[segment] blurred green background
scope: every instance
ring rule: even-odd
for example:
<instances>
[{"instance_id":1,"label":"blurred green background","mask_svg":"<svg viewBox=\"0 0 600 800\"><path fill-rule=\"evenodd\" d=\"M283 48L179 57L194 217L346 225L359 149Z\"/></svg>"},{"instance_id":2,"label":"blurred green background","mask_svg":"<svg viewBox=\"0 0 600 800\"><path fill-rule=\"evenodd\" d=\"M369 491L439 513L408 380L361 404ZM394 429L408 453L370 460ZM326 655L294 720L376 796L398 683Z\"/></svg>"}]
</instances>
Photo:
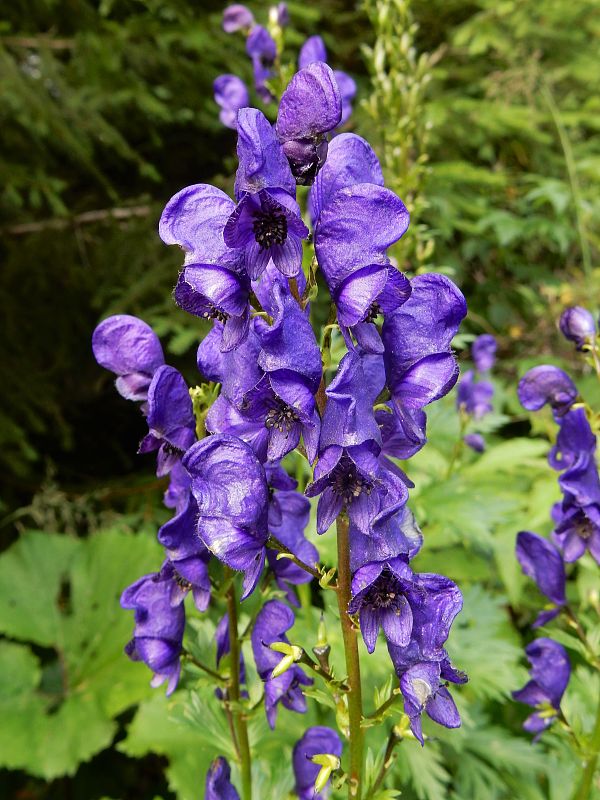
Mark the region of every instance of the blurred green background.
<instances>
[{"instance_id":1,"label":"blurred green background","mask_svg":"<svg viewBox=\"0 0 600 800\"><path fill-rule=\"evenodd\" d=\"M252 82L242 36L226 36L219 25L224 3L213 0L26 0L0 9L0 335L0 472L2 476L0 556L0 667L14 679L0 689L0 719L10 719L0 741L0 796L28 798L174 797L194 770L192 733L183 728L146 742L138 713L138 737L122 747L137 703L150 697L144 667L128 664L121 653L131 625L116 603L120 590L160 557L151 537L164 518L160 487L149 462L134 455L145 424L113 390L112 377L96 366L90 350L90 334L99 320L110 313L136 313L156 327L172 363L196 383L194 355L201 324L175 307L170 296L182 258L158 240L157 221L167 199L184 185L207 181L229 190L234 169L235 135L219 124L211 83L221 72L234 72ZM335 0L288 2L291 19L283 60L293 62L304 38L318 32L326 41L332 65L356 77L359 99L348 127L369 139L382 159L387 181L412 207L412 229L395 254L402 268L443 270L459 283L470 305L464 334L493 333L499 340L498 390L503 413L490 425L498 447L531 431L514 398L515 377L540 359L575 366L571 349L557 336L556 320L563 305L578 302L598 311L600 282L597 258L600 241L600 76L597 47L600 27L597 0L426 0L354 3ZM515 575L480 571L470 578L498 589L498 608L519 605ZM507 529L503 559L511 558L508 537L524 507L507 498L498 522ZM440 791L454 785L455 797L512 797L510 788L493 795L458 793L455 771L437 774ZM542 472L544 442L525 453ZM450 423L432 427L443 454ZM142 708L161 727L160 700ZM436 788L413 788L414 797L436 800ZM266 21L268 3L251 4L258 21ZM488 537L497 521L493 515L479 522ZM483 536L474 542L483 558L491 543ZM180 772L163 772L179 752ZM54 620L43 619L48 605L58 607ZM507 449L490 471L514 457ZM543 420L533 434L547 434Z\"/></svg>"}]
</instances>

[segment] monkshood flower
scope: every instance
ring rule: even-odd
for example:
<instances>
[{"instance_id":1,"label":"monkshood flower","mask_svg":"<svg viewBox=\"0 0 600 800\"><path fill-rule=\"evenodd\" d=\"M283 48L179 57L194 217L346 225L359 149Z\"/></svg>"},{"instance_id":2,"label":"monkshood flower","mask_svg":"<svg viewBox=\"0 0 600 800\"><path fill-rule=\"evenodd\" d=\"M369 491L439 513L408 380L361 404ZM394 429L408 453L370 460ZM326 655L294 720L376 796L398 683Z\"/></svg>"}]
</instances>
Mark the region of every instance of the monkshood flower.
<instances>
[{"instance_id":1,"label":"monkshood flower","mask_svg":"<svg viewBox=\"0 0 600 800\"><path fill-rule=\"evenodd\" d=\"M173 577L159 573L144 576L125 590L121 597L121 607L135 611L135 627L133 637L124 650L131 660L144 662L155 673L151 685L156 687L167 681L167 696L176 689L180 673L180 655L185 624L185 612L182 604L173 604Z\"/></svg>"},{"instance_id":2,"label":"monkshood flower","mask_svg":"<svg viewBox=\"0 0 600 800\"><path fill-rule=\"evenodd\" d=\"M413 559L421 549L423 542L423 535L410 509L406 506L395 514L373 525L371 532L367 535L363 533L354 525L350 525L349 531L350 549L350 566L352 573L369 564L391 561L400 557L405 563Z\"/></svg>"},{"instance_id":3,"label":"monkshood flower","mask_svg":"<svg viewBox=\"0 0 600 800\"><path fill-rule=\"evenodd\" d=\"M447 394L454 385L458 376L458 366L451 349L451 343L467 311L466 302L461 292L451 280L440 274L423 274L411 279L411 296L397 312L385 318L382 329L382 338L385 349L384 358L388 386L392 397L392 403L405 437L418 448L426 442L422 411L425 406Z\"/></svg>"},{"instance_id":4,"label":"monkshood flower","mask_svg":"<svg viewBox=\"0 0 600 800\"><path fill-rule=\"evenodd\" d=\"M225 193L210 184L195 184L182 189L169 200L162 213L159 224L159 236L166 245L178 245L185 253L184 264L213 264L239 272L244 270L244 250L230 248L225 242L223 236L225 225L235 208L233 200Z\"/></svg>"},{"instance_id":5,"label":"monkshood flower","mask_svg":"<svg viewBox=\"0 0 600 800\"><path fill-rule=\"evenodd\" d=\"M564 561L568 563L574 562L583 556L587 549L599 565L600 563L600 506L596 503L582 507L578 505L572 495L566 494L562 503L555 504L552 511L555 526L552 536L555 543L560 547Z\"/></svg>"},{"instance_id":6,"label":"monkshood flower","mask_svg":"<svg viewBox=\"0 0 600 800\"><path fill-rule=\"evenodd\" d=\"M169 486L165 492L163 500L165 507L174 509L177 515L187 506L190 495L190 478L188 474L179 461L172 469L169 475Z\"/></svg>"},{"instance_id":7,"label":"monkshood flower","mask_svg":"<svg viewBox=\"0 0 600 800\"><path fill-rule=\"evenodd\" d=\"M296 185L285 154L272 126L260 110L252 108L245 108L238 114L238 131L237 146L238 166L235 178L234 193L237 200L241 200L245 193L255 193L263 189L271 190L275 199L280 196L283 189L290 197L295 197Z\"/></svg>"},{"instance_id":8,"label":"monkshood flower","mask_svg":"<svg viewBox=\"0 0 600 800\"><path fill-rule=\"evenodd\" d=\"M224 434L215 434L193 445L183 458L183 465L191 476L191 490L198 505L198 534L210 552L230 568L244 572L242 600L254 590L264 566L267 533L268 491L264 469L248 445L237 437Z\"/></svg>"},{"instance_id":9,"label":"monkshood flower","mask_svg":"<svg viewBox=\"0 0 600 800\"><path fill-rule=\"evenodd\" d=\"M295 743L293 750L293 768L295 779L295 785L294 790L300 800L326 800L329 794L328 782L317 791L315 787L315 782L322 771L322 767L311 760L314 756L321 755L334 756L333 760L341 758L343 746L338 734L333 729L322 726L314 726L307 729L300 740Z\"/></svg>"},{"instance_id":10,"label":"monkshood flower","mask_svg":"<svg viewBox=\"0 0 600 800\"><path fill-rule=\"evenodd\" d=\"M290 24L290 17L288 8L286 2L279 2L275 8L276 16L278 25L283 28Z\"/></svg>"},{"instance_id":11,"label":"monkshood flower","mask_svg":"<svg viewBox=\"0 0 600 800\"><path fill-rule=\"evenodd\" d=\"M208 380L221 384L221 397L225 397L239 409L249 388L255 386L260 380L264 374L257 363L260 350L260 340L256 332L257 320L254 320L249 329L247 338L234 350L223 352L220 345L223 335L223 327L221 323L216 322L211 330L200 343L197 353L197 364L199 372Z\"/></svg>"},{"instance_id":12,"label":"monkshood flower","mask_svg":"<svg viewBox=\"0 0 600 800\"><path fill-rule=\"evenodd\" d=\"M592 431L584 409L580 407L569 410L558 420L560 426L555 445L551 448L548 458L550 466L557 471L585 468L590 462L595 464L596 438ZM592 499L600 499L597 495Z\"/></svg>"},{"instance_id":13,"label":"monkshood flower","mask_svg":"<svg viewBox=\"0 0 600 800\"><path fill-rule=\"evenodd\" d=\"M244 341L248 334L250 318L249 296L250 292L250 281L247 275L218 265L200 264L187 265L181 272L173 294L175 301L182 309L195 316L209 320L218 320L223 324L220 348L225 352L235 349Z\"/></svg>"},{"instance_id":14,"label":"monkshood flower","mask_svg":"<svg viewBox=\"0 0 600 800\"><path fill-rule=\"evenodd\" d=\"M254 25L254 18L252 13L246 6L239 4L233 4L224 8L222 22L223 30L227 33L232 33L246 28L249 29Z\"/></svg>"},{"instance_id":15,"label":"monkshood flower","mask_svg":"<svg viewBox=\"0 0 600 800\"><path fill-rule=\"evenodd\" d=\"M565 310L561 315L559 323L560 330L564 337L568 340L575 343L578 350L582 349L585 345L593 342L597 333L596 323L592 314L585 308L578 306L574 306Z\"/></svg>"},{"instance_id":16,"label":"monkshood flower","mask_svg":"<svg viewBox=\"0 0 600 800\"><path fill-rule=\"evenodd\" d=\"M267 467L266 469L271 496L268 516L269 533L285 546L286 550L308 565L315 565L319 559L319 554L314 545L305 538L304 533L310 517L310 502L295 490L297 482L289 477L281 467ZM267 549L267 556L269 565L274 574L277 585L285 592L287 600L293 605L300 605L291 587L309 582L312 576L288 558L277 558L278 554L275 550Z\"/></svg>"},{"instance_id":17,"label":"monkshood flower","mask_svg":"<svg viewBox=\"0 0 600 800\"><path fill-rule=\"evenodd\" d=\"M199 611L206 611L210 600L210 582L208 568L210 554L196 533L197 504L192 495L188 493L188 500L184 508L158 530L158 542L166 549L167 560L161 571L173 579L172 603L177 604L181 603L189 591L192 591L195 605Z\"/></svg>"},{"instance_id":18,"label":"monkshood flower","mask_svg":"<svg viewBox=\"0 0 600 800\"><path fill-rule=\"evenodd\" d=\"M321 270L337 308L339 322L343 333L350 328L360 346L368 352L383 352L383 347L376 326L372 324L379 313L392 316L411 296L411 284L406 277L390 264L386 257L387 248L400 239L409 226L409 214L401 200L390 190L372 183L361 183L338 189L321 210L315 230L315 250Z\"/></svg>"},{"instance_id":19,"label":"monkshood flower","mask_svg":"<svg viewBox=\"0 0 600 800\"><path fill-rule=\"evenodd\" d=\"M517 390L518 396L522 406L528 410L533 411L539 410L548 403L551 407L556 417L560 417L568 411L575 401L578 395L577 388L571 379L563 370L551 365L540 365L529 370L519 382Z\"/></svg>"},{"instance_id":20,"label":"monkshood flower","mask_svg":"<svg viewBox=\"0 0 600 800\"><path fill-rule=\"evenodd\" d=\"M239 201L226 224L223 233L224 241L229 247L242 249L245 253L246 270L253 281L259 278L271 260L280 272L289 278L299 274L302 262L302 240L308 236L308 230L302 221L299 207L294 198L295 184L285 157L270 125L262 113L254 109L245 109L238 114L238 148L239 166L236 175L235 191Z\"/></svg>"},{"instance_id":21,"label":"monkshood flower","mask_svg":"<svg viewBox=\"0 0 600 800\"><path fill-rule=\"evenodd\" d=\"M480 420L487 414L493 411L493 406L491 401L494 394L494 389L491 383L487 381L475 381L475 374L473 370L469 370L462 375L458 384L457 391L457 407L476 420Z\"/></svg>"},{"instance_id":22,"label":"monkshood flower","mask_svg":"<svg viewBox=\"0 0 600 800\"><path fill-rule=\"evenodd\" d=\"M555 606L541 612L538 616L532 627L540 627L556 617L566 602L565 589L565 572L563 560L559 551L552 543L536 534L524 531L517 534L516 551L516 556L524 573L534 580L540 592L546 596Z\"/></svg>"},{"instance_id":23,"label":"monkshood flower","mask_svg":"<svg viewBox=\"0 0 600 800\"><path fill-rule=\"evenodd\" d=\"M340 92L342 104L342 113L340 123L341 126L347 121L352 112L352 102L356 94L357 87L355 81L348 75L344 72L335 69L333 73ZM327 62L327 52L323 40L320 36L316 35L308 38L303 45L300 51L298 59L298 67L302 69L312 63L319 62Z\"/></svg>"},{"instance_id":24,"label":"monkshood flower","mask_svg":"<svg viewBox=\"0 0 600 800\"><path fill-rule=\"evenodd\" d=\"M302 69L294 75L281 97L276 124L276 130L297 183L301 185L310 185L327 157L327 140L326 135L340 124L342 112L342 102L340 92L332 70L324 62L315 62Z\"/></svg>"},{"instance_id":25,"label":"monkshood flower","mask_svg":"<svg viewBox=\"0 0 600 800\"><path fill-rule=\"evenodd\" d=\"M269 103L275 98L267 86L267 82L273 75L273 68L277 55L277 47L276 43L268 31L263 26L254 25L251 29L246 42L246 50L252 61L254 76L254 84L257 94L264 103Z\"/></svg>"},{"instance_id":26,"label":"monkshood flower","mask_svg":"<svg viewBox=\"0 0 600 800\"><path fill-rule=\"evenodd\" d=\"M413 637L425 657L435 656L447 638L452 621L462 607L462 596L457 586L447 578L433 574L415 575L407 564L405 558L400 557L386 561L367 564L356 571L352 579L352 598L348 607L349 613L359 615L361 631L367 649L371 654L375 649L379 628L382 628L389 644L402 648L408 647ZM413 618L417 625L413 631Z\"/></svg>"},{"instance_id":27,"label":"monkshood flower","mask_svg":"<svg viewBox=\"0 0 600 800\"><path fill-rule=\"evenodd\" d=\"M243 80L237 76L232 74L224 74L219 76L214 80L213 85L214 96L215 102L220 106L219 118L223 125L234 130L237 126L237 121L238 111L242 108L249 106L250 101L248 90Z\"/></svg>"},{"instance_id":28,"label":"monkshood flower","mask_svg":"<svg viewBox=\"0 0 600 800\"><path fill-rule=\"evenodd\" d=\"M528 645L525 651L531 666L530 671L531 679L521 690L511 692L514 699L530 706L536 710L525 721L523 727L527 732L535 734L534 741L555 721L559 713L561 700L570 678L571 667L565 648L560 644L548 638L539 638Z\"/></svg>"},{"instance_id":29,"label":"monkshood flower","mask_svg":"<svg viewBox=\"0 0 600 800\"><path fill-rule=\"evenodd\" d=\"M447 728L458 728L461 724L460 716L453 699L447 687L448 681L456 683L463 683L467 680L465 675L455 670L447 661L438 661L419 662L411 666L400 674L400 686L404 701L404 711L409 717L411 730L422 746L424 742L421 723L421 716L424 712L435 722Z\"/></svg>"},{"instance_id":30,"label":"monkshood flower","mask_svg":"<svg viewBox=\"0 0 600 800\"><path fill-rule=\"evenodd\" d=\"M485 450L485 441L482 435L478 433L468 433L463 438L464 443L473 450L478 453L483 453Z\"/></svg>"},{"instance_id":31,"label":"monkshood flower","mask_svg":"<svg viewBox=\"0 0 600 800\"><path fill-rule=\"evenodd\" d=\"M195 421L193 413L192 404L187 385L179 372L170 366L161 366L156 372L149 387L147 405L147 418L149 432L140 443L138 452L142 454L158 450L156 475L160 477L168 474L195 440Z\"/></svg>"},{"instance_id":32,"label":"monkshood flower","mask_svg":"<svg viewBox=\"0 0 600 800\"><path fill-rule=\"evenodd\" d=\"M120 395L126 399L136 401L145 401L152 378L157 369L164 364L164 355L158 338L150 326L136 317L128 315L115 315L104 320L95 328L92 339L92 347L95 359L101 366L117 375L116 388Z\"/></svg>"},{"instance_id":33,"label":"monkshood flower","mask_svg":"<svg viewBox=\"0 0 600 800\"><path fill-rule=\"evenodd\" d=\"M337 191L357 184L370 183L380 186L384 186L384 179L378 158L368 142L358 135L351 133L344 133L337 136L330 142L326 161L317 175L309 193L309 207L313 224L316 225L322 211L328 204Z\"/></svg>"},{"instance_id":34,"label":"monkshood flower","mask_svg":"<svg viewBox=\"0 0 600 800\"><path fill-rule=\"evenodd\" d=\"M218 756L211 764L206 776L205 791L204 800L239 800L239 794L232 784L230 779L231 775L230 767L227 761L223 756Z\"/></svg>"},{"instance_id":35,"label":"monkshood flower","mask_svg":"<svg viewBox=\"0 0 600 800\"><path fill-rule=\"evenodd\" d=\"M350 522L367 535L374 525L392 515L406 504L408 497L407 485L379 461L380 446L370 439L360 444L347 447L331 446L322 452L314 470L314 480L307 486L305 494L309 497L320 496L317 508L317 533L324 534L343 510L347 511Z\"/></svg>"},{"instance_id":36,"label":"monkshood flower","mask_svg":"<svg viewBox=\"0 0 600 800\"><path fill-rule=\"evenodd\" d=\"M314 479L305 490L308 497L320 496L317 509L317 533L323 534L345 508L351 524L367 535L377 522L391 516L406 503L408 492L405 480L394 470L388 469L385 461L379 459L381 448L380 431L372 411L373 393L365 377L362 358L351 350L342 359L335 377L326 391L327 401L323 417L319 445L319 458L314 471Z\"/></svg>"},{"instance_id":37,"label":"monkshood flower","mask_svg":"<svg viewBox=\"0 0 600 800\"><path fill-rule=\"evenodd\" d=\"M285 632L294 625L294 615L288 606L277 600L271 600L265 604L258 614L251 635L252 648L257 671L260 677L265 683L265 708L267 720L271 728L274 728L277 714L277 707L280 702L286 709L305 714L307 704L301 687L310 685L314 682L305 675L301 668L294 664L282 674L273 679L272 672L281 660L281 655L268 647L275 642L290 643Z\"/></svg>"},{"instance_id":38,"label":"monkshood flower","mask_svg":"<svg viewBox=\"0 0 600 800\"><path fill-rule=\"evenodd\" d=\"M477 372L484 372L488 371L495 365L496 358L497 343L493 335L487 334L482 334L475 339L471 347L471 353Z\"/></svg>"}]
</instances>

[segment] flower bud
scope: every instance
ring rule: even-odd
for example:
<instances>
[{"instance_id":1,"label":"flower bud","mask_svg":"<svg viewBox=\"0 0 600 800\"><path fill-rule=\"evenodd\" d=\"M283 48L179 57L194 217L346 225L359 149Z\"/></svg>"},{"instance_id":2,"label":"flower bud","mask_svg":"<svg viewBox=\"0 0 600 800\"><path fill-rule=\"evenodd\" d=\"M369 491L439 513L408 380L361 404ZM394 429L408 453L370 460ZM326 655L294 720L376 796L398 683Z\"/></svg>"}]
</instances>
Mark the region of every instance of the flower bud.
<instances>
[{"instance_id":1,"label":"flower bud","mask_svg":"<svg viewBox=\"0 0 600 800\"><path fill-rule=\"evenodd\" d=\"M575 343L578 349L593 339L596 334L596 326L594 318L588 310L580 306L574 306L565 310L561 316L559 323L560 331L566 339Z\"/></svg>"}]
</instances>

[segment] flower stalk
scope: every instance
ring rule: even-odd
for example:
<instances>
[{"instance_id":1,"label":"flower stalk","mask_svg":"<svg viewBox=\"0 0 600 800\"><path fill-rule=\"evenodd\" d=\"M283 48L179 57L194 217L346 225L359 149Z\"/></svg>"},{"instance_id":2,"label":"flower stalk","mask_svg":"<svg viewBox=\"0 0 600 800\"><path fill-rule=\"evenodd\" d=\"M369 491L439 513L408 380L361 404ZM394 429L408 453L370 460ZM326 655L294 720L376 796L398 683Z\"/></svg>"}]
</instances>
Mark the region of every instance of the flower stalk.
<instances>
[{"instance_id":1,"label":"flower stalk","mask_svg":"<svg viewBox=\"0 0 600 800\"><path fill-rule=\"evenodd\" d=\"M362 693L357 632L347 611L351 596L351 582L349 536L349 524L347 516L343 514L337 518L338 590L337 594L343 640L349 691L347 695L349 728L349 748L350 752L348 794L349 800L360 800L362 791L363 752L362 707Z\"/></svg>"}]
</instances>

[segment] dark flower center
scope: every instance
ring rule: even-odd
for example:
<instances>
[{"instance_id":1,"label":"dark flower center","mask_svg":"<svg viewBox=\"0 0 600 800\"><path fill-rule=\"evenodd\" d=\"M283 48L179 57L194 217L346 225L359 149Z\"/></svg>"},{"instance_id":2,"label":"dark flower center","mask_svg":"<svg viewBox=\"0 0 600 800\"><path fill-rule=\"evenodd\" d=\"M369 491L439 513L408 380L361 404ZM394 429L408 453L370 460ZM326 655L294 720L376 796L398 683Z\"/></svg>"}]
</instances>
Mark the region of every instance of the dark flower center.
<instances>
[{"instance_id":1,"label":"dark flower center","mask_svg":"<svg viewBox=\"0 0 600 800\"><path fill-rule=\"evenodd\" d=\"M173 578L179 587L185 591L191 590L192 586L191 582L190 582L179 574L175 569L173 572Z\"/></svg>"},{"instance_id":2,"label":"dark flower center","mask_svg":"<svg viewBox=\"0 0 600 800\"><path fill-rule=\"evenodd\" d=\"M287 231L288 227L285 215L272 212L262 213L256 217L253 223L253 230L256 242L259 244L261 250L265 250L275 245L281 245L285 243L287 236Z\"/></svg>"},{"instance_id":3,"label":"dark flower center","mask_svg":"<svg viewBox=\"0 0 600 800\"><path fill-rule=\"evenodd\" d=\"M366 323L373 323L376 319L379 314L381 314L381 308L378 303L374 302L369 308L365 316L364 321Z\"/></svg>"},{"instance_id":4,"label":"dark flower center","mask_svg":"<svg viewBox=\"0 0 600 800\"><path fill-rule=\"evenodd\" d=\"M584 517L576 524L576 532L579 537L587 541L593 535L594 527L590 520Z\"/></svg>"},{"instance_id":5,"label":"dark flower center","mask_svg":"<svg viewBox=\"0 0 600 800\"><path fill-rule=\"evenodd\" d=\"M165 455L183 456L184 451L167 441L163 441L162 448Z\"/></svg>"},{"instance_id":6,"label":"dark flower center","mask_svg":"<svg viewBox=\"0 0 600 800\"><path fill-rule=\"evenodd\" d=\"M228 320L229 316L227 313L216 307L211 305L209 309L203 312L202 317L209 320L216 320L220 322L224 323Z\"/></svg>"},{"instance_id":7,"label":"dark flower center","mask_svg":"<svg viewBox=\"0 0 600 800\"><path fill-rule=\"evenodd\" d=\"M365 594L363 604L376 609L398 609L403 595L402 588L395 576L387 569L384 570L379 577L369 588Z\"/></svg>"},{"instance_id":8,"label":"dark flower center","mask_svg":"<svg viewBox=\"0 0 600 800\"><path fill-rule=\"evenodd\" d=\"M373 485L360 474L351 459L344 455L332 473L331 485L334 492L342 498L347 505L358 497L362 492L370 494Z\"/></svg>"},{"instance_id":9,"label":"dark flower center","mask_svg":"<svg viewBox=\"0 0 600 800\"><path fill-rule=\"evenodd\" d=\"M274 428L280 431L288 434L299 419L294 409L281 401L279 401L276 406L268 411L265 420L265 426L269 429Z\"/></svg>"}]
</instances>

